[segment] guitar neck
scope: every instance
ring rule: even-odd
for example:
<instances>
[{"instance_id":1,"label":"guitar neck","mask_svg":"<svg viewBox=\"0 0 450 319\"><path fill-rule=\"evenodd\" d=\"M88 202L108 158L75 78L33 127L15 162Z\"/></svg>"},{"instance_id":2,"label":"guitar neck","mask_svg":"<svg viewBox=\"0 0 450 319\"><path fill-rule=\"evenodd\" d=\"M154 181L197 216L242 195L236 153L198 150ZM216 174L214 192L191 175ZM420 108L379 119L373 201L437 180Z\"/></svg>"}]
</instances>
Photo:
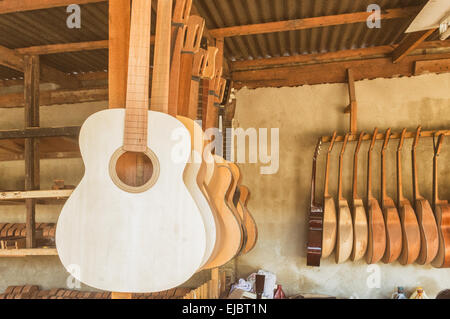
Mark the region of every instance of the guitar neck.
<instances>
[{"instance_id":1,"label":"guitar neck","mask_svg":"<svg viewBox=\"0 0 450 319\"><path fill-rule=\"evenodd\" d=\"M154 60L152 84L151 108L152 110L169 114L169 94L170 72L170 60L172 16L172 0L158 0L155 44Z\"/></svg>"},{"instance_id":2,"label":"guitar neck","mask_svg":"<svg viewBox=\"0 0 450 319\"><path fill-rule=\"evenodd\" d=\"M150 53L151 10L151 1L141 0L135 0L133 4L131 21L128 75L126 105L126 111L124 141L123 150L133 152L145 152L147 145L147 127L149 91Z\"/></svg>"}]
</instances>

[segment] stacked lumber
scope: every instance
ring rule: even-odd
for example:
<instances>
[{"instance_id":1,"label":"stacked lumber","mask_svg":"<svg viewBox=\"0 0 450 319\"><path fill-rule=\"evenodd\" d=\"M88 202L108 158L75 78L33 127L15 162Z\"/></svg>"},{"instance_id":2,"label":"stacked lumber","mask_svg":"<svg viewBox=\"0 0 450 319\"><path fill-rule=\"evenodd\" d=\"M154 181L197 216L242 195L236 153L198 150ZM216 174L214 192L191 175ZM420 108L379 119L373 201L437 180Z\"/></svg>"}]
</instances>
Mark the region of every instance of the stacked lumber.
<instances>
[{"instance_id":1,"label":"stacked lumber","mask_svg":"<svg viewBox=\"0 0 450 319\"><path fill-rule=\"evenodd\" d=\"M0 293L0 299L111 299L111 292L90 292L57 288L49 290L40 290L39 286L33 285L25 285L21 286L9 286L2 295ZM132 299L179 299L188 293L190 289L186 288L175 288L167 291L155 293L133 294Z\"/></svg>"},{"instance_id":2,"label":"stacked lumber","mask_svg":"<svg viewBox=\"0 0 450 319\"><path fill-rule=\"evenodd\" d=\"M26 234L26 223L0 223L0 249L18 249L25 248ZM54 241L56 228L56 224L52 223L36 223L36 230L37 246L55 246Z\"/></svg>"}]
</instances>

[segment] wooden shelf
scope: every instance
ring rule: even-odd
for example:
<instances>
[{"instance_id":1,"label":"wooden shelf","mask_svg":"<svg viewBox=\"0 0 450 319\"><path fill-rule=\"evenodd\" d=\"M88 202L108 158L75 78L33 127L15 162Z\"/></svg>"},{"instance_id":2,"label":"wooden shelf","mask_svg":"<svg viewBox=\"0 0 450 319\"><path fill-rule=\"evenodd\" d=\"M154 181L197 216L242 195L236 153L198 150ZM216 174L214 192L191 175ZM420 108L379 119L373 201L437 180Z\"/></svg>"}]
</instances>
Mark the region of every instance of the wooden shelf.
<instances>
[{"instance_id":1,"label":"wooden shelf","mask_svg":"<svg viewBox=\"0 0 450 319\"><path fill-rule=\"evenodd\" d=\"M4 192L0 192L0 200L9 200L30 199L34 199L57 198L67 198L72 194L73 190L71 188L66 190L49 190L27 191L22 191Z\"/></svg>"},{"instance_id":2,"label":"wooden shelf","mask_svg":"<svg viewBox=\"0 0 450 319\"><path fill-rule=\"evenodd\" d=\"M22 249L0 250L0 258L3 257L17 257L38 256L57 256L58 254L56 248L36 248L32 249Z\"/></svg>"}]
</instances>

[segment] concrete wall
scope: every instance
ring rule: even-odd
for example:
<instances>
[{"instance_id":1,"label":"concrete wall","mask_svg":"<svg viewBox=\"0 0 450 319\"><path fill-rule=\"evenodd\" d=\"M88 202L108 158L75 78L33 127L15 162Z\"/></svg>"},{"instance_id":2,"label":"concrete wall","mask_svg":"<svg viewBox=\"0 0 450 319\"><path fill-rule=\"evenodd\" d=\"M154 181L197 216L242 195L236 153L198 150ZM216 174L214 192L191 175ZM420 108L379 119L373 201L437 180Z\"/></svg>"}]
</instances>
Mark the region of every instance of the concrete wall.
<instances>
[{"instance_id":1,"label":"concrete wall","mask_svg":"<svg viewBox=\"0 0 450 319\"><path fill-rule=\"evenodd\" d=\"M253 214L259 227L259 241L254 250L237 260L238 276L245 277L256 269L265 269L276 273L287 294L303 292L328 294L341 297L380 298L390 297L395 287L401 285L412 291L417 286L423 286L431 298L443 289L450 288L450 270L415 265L401 266L398 262L390 265L379 264L381 284L378 289L368 289L366 282L372 271L364 261L335 265L334 255L323 261L320 268L306 267L306 249L307 219L309 207L312 157L317 139L320 135L331 135L335 129L341 134L348 130L349 116L342 113L348 103L347 88L344 84L306 86L295 88L266 88L254 90L242 89L237 94L236 124L242 128L280 128L280 166L277 175L259 175L260 165L250 164L241 165L243 176L243 183L249 186L251 193L249 208ZM414 131L420 123L424 129L450 129L450 74L438 75L427 75L411 78L381 79L357 82L356 90L359 107L358 128L371 133L376 125L382 132L390 127L395 131L401 131L404 127ZM432 172L432 139L425 138L420 141L418 149L420 183L422 195L431 200ZM441 197L450 199L450 188L444 185L450 181L450 137L445 143L440 161L441 165L440 174ZM393 140L388 147L388 195L396 199L395 154L398 140ZM347 149L344 166L344 197L351 199L351 184L352 160L355 143L350 143ZM411 167L410 152L411 140L405 142L403 175L406 196L411 199ZM334 197L337 192L338 154L342 148L339 142L333 152L331 164L330 191ZM365 198L366 176L367 142L360 152L359 194ZM381 145L380 141L376 146L374 156L373 184L375 195L379 196L379 152ZM318 195L320 200L323 193L324 157L322 152L318 168Z\"/></svg>"},{"instance_id":2,"label":"concrete wall","mask_svg":"<svg viewBox=\"0 0 450 319\"><path fill-rule=\"evenodd\" d=\"M252 192L249 207L259 225L259 242L253 251L237 260L238 274L243 277L260 268L275 272L288 294L303 292L325 293L345 297L353 295L372 298L389 297L395 286L401 285L411 289L421 284L432 297L441 289L450 287L450 270L439 270L420 266L380 265L381 275L381 289L368 289L366 285L367 267L363 262L335 265L333 258L323 261L320 269L306 267L305 254L306 225L310 192L311 158L317 138L337 130L342 133L347 129L348 117L341 112L348 102L346 85L337 84L275 89L242 90L238 92L236 119L241 128L280 128L280 166L278 174L262 176L258 173L261 165L241 164L245 184L249 186ZM412 78L356 82L356 86L359 105L359 127L370 132L376 125L382 130L391 127L396 130L406 127L412 130L422 123L424 129L441 128L450 128L450 75L429 75ZM37 284L45 288L65 287L67 274L57 257L30 257L26 258L0 258L0 292L10 285ZM41 126L81 125L90 114L107 107L107 102L41 107ZM81 159L43 160L41 164L41 178L42 188L50 188L53 179L63 178L68 184L77 184L82 177L83 165ZM24 173L23 161L0 162L0 189L22 189ZM419 169L422 191L427 198L431 198L431 159L432 143L430 139L422 139L419 148ZM0 109L0 129L22 128L23 123L23 110ZM450 160L450 137L444 145L441 161L441 197L450 198L450 189L444 189L445 182L450 180L450 170L444 164ZM24 222L25 214L23 207L0 206L0 222ZM60 206L38 206L37 222L55 222ZM390 160L388 168L389 194L395 198L393 159L396 142L391 142L388 155ZM350 198L350 179L353 142L348 149L345 168L344 195ZM411 199L409 153L405 150L404 178L406 195ZM364 195L365 177L366 144L361 151L360 195ZM333 154L331 177L331 193L336 194L336 177L338 144ZM208 272L201 272L185 285L193 287L202 282L208 277ZM374 193L378 195L378 151L374 157ZM322 193L324 163L321 155L318 170L319 185L318 194Z\"/></svg>"}]
</instances>

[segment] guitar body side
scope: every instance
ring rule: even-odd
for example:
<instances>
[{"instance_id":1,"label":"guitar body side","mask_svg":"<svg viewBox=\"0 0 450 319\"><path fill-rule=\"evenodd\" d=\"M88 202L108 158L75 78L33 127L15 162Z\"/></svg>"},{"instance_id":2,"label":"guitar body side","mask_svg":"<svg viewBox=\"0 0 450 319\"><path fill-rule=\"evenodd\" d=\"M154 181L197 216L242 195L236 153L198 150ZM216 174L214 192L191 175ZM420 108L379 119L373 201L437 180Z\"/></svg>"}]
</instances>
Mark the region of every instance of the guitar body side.
<instances>
[{"instance_id":1,"label":"guitar body side","mask_svg":"<svg viewBox=\"0 0 450 319\"><path fill-rule=\"evenodd\" d=\"M353 202L352 221L353 219L353 235L354 233L353 248L351 258L351 260L355 261L359 260L365 256L367 249L368 235L368 231L367 218L362 199L354 199Z\"/></svg>"},{"instance_id":2,"label":"guitar body side","mask_svg":"<svg viewBox=\"0 0 450 319\"><path fill-rule=\"evenodd\" d=\"M336 243L337 222L336 209L334 199L331 197L324 197L324 213L323 222L322 245L322 258L326 258L331 255L335 247Z\"/></svg>"},{"instance_id":3,"label":"guitar body side","mask_svg":"<svg viewBox=\"0 0 450 319\"><path fill-rule=\"evenodd\" d=\"M447 203L436 205L435 213L437 224L439 231L439 248L438 253L435 259L432 263L434 267L441 268L450 268L450 205Z\"/></svg>"},{"instance_id":4,"label":"guitar body side","mask_svg":"<svg viewBox=\"0 0 450 319\"><path fill-rule=\"evenodd\" d=\"M85 165L85 174L82 180L64 206L58 220L56 234L56 244L60 259L67 270L72 269L74 277L92 287L108 291L123 292L155 292L170 289L183 283L195 273L200 265L205 252L206 240L205 228L202 217L183 181L183 175L191 150L190 140L175 141L171 138L174 132L190 135L185 127L174 118L162 113L149 111L148 118L148 148L154 152L159 162L159 176L155 185L143 193L126 192L115 185L110 175L109 168L111 156L123 145L125 110L121 109L100 111L90 117L84 124L80 133L80 147ZM180 160L174 163L172 151L175 147L182 152L176 153Z\"/></svg>"},{"instance_id":5,"label":"guitar body side","mask_svg":"<svg viewBox=\"0 0 450 319\"><path fill-rule=\"evenodd\" d=\"M416 201L416 213L420 231L421 235L421 248L419 256L416 262L421 265L429 264L433 261L437 254L439 247L439 238L437 226L435 218L429 202L425 199L419 197Z\"/></svg>"},{"instance_id":6,"label":"guitar body side","mask_svg":"<svg viewBox=\"0 0 450 319\"><path fill-rule=\"evenodd\" d=\"M400 264L404 265L408 265L414 263L418 257L420 252L421 243L420 231L415 212L411 205L408 200L408 202L400 203L399 208L399 213L401 221L402 231L403 236L402 245L403 246L401 256L400 254L399 260Z\"/></svg>"},{"instance_id":7,"label":"guitar body side","mask_svg":"<svg viewBox=\"0 0 450 319\"><path fill-rule=\"evenodd\" d=\"M376 199L368 199L368 245L366 259L368 264L374 264L380 261L384 255L386 246L386 233L384 220L381 209Z\"/></svg>"},{"instance_id":8,"label":"guitar body side","mask_svg":"<svg viewBox=\"0 0 450 319\"><path fill-rule=\"evenodd\" d=\"M402 230L400 220L397 209L395 206L393 201L389 198L384 201L383 215L385 223L386 231L386 247L385 254L383 258L383 263L391 263L397 260L401 254L402 248Z\"/></svg>"},{"instance_id":9,"label":"guitar body side","mask_svg":"<svg viewBox=\"0 0 450 319\"><path fill-rule=\"evenodd\" d=\"M348 260L352 252L353 244L353 228L351 215L347 200L339 200L338 222L337 229L336 250L335 259L337 264L343 263Z\"/></svg>"}]
</instances>

